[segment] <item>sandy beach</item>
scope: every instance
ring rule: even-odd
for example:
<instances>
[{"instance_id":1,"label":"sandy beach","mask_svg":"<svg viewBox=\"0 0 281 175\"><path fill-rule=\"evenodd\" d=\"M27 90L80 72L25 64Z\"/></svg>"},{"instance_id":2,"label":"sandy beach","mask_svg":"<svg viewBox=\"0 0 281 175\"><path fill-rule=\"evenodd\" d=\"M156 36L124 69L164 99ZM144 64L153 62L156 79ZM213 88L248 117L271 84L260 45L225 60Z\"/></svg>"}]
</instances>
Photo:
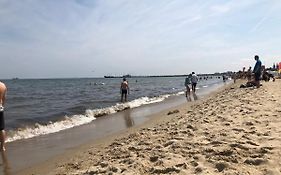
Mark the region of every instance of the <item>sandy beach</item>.
<instances>
[{"instance_id":1,"label":"sandy beach","mask_svg":"<svg viewBox=\"0 0 281 175\"><path fill-rule=\"evenodd\" d=\"M196 102L183 105L168 111L164 111L160 113L154 118L142 126L128 130L94 144L80 147L78 151L70 151L65 155L50 161L41 166L22 172L24 174L81 174L85 175L96 174L221 174L234 175L238 174L269 175L281 174L281 117L281 80L274 82L263 82L263 86L259 89L253 88L239 88L240 83L233 84L218 92L214 93L207 98Z\"/></svg>"}]
</instances>

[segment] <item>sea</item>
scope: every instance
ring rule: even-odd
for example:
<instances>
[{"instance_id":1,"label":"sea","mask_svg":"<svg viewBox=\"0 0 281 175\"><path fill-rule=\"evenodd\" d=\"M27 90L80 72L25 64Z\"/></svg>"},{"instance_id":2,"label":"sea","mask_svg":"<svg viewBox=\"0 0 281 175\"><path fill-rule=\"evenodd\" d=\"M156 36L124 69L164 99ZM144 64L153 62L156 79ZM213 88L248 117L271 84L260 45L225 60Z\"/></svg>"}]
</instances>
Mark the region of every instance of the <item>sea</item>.
<instances>
[{"instance_id":1,"label":"sea","mask_svg":"<svg viewBox=\"0 0 281 175\"><path fill-rule=\"evenodd\" d=\"M105 117L110 114L125 110L129 108L136 108L145 105L162 102L171 97L176 96L183 96L185 88L184 85L185 77L145 77L143 78L128 78L130 93L128 96L128 102L124 103L120 103L120 86L122 79L116 78L79 78L57 79L19 79L3 80L8 89L6 105L5 106L5 120L7 135L7 142L12 142L18 140L30 138L53 133L93 122L98 117ZM200 77L197 87L197 91L204 91L211 87L219 84L223 84L222 78L219 76Z\"/></svg>"}]
</instances>

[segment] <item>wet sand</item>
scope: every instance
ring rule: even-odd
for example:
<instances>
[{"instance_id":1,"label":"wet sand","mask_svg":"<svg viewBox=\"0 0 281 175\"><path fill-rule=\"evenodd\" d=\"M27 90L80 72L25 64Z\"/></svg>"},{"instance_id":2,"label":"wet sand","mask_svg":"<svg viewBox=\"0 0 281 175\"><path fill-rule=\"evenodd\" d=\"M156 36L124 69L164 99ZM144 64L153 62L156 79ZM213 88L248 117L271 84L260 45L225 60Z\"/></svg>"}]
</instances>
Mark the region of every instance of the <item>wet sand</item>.
<instances>
[{"instance_id":1,"label":"wet sand","mask_svg":"<svg viewBox=\"0 0 281 175\"><path fill-rule=\"evenodd\" d=\"M205 99L194 103L190 107L186 104L168 111L164 111L144 125L130 130L120 135L110 137L102 141L98 144L88 145L75 152L37 168L24 173L29 174L135 174L225 174L230 175L234 174L273 175L281 174L281 126L281 80L274 82L265 82L260 89L251 88L243 89L238 88L238 83Z\"/></svg>"},{"instance_id":2,"label":"wet sand","mask_svg":"<svg viewBox=\"0 0 281 175\"><path fill-rule=\"evenodd\" d=\"M89 124L77 127L56 133L33 138L29 139L16 141L8 144L6 154L4 154L2 166L0 165L1 173L6 175L13 174L33 174L24 170L29 169L44 169L45 164L51 165L50 162L54 162L54 166L58 160L65 159L69 154L70 158L74 152L89 148L94 144L109 140L109 138L114 138L135 129L135 127L140 125L148 121L150 122L152 118L159 116L158 112L178 106L182 104L186 104L186 98L182 95L180 96L170 98L161 103L147 105L137 108L127 110L110 115L98 118L93 122ZM216 90L223 85L219 84L208 88L205 90L199 90L198 93L199 98L202 98L211 92ZM126 129L131 128L130 131Z\"/></svg>"}]
</instances>

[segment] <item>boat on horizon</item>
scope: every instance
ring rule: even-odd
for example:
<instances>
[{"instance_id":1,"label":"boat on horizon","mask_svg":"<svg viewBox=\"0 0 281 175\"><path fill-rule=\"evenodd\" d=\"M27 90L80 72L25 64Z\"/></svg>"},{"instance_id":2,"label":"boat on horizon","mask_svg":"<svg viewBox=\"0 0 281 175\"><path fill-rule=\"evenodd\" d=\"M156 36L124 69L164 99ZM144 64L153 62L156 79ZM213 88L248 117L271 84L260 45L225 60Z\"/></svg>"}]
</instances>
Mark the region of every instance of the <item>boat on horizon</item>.
<instances>
[{"instance_id":1,"label":"boat on horizon","mask_svg":"<svg viewBox=\"0 0 281 175\"><path fill-rule=\"evenodd\" d=\"M127 75L119 76L104 76L104 78L129 78L133 77L129 74L125 74Z\"/></svg>"}]
</instances>

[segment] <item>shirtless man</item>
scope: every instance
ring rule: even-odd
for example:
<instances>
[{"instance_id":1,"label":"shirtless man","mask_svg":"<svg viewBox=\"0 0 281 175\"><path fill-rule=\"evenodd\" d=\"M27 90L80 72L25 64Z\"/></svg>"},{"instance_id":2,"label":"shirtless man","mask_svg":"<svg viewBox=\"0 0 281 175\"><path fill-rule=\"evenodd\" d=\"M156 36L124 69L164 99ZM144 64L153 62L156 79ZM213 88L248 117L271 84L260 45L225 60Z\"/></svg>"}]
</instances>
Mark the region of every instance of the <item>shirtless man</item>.
<instances>
[{"instance_id":1,"label":"shirtless man","mask_svg":"<svg viewBox=\"0 0 281 175\"><path fill-rule=\"evenodd\" d=\"M0 82L0 136L1 148L0 146L1 151L5 151L5 132L4 127L5 129L4 116L4 106L6 98L6 95L7 89L4 83Z\"/></svg>"},{"instance_id":2,"label":"shirtless man","mask_svg":"<svg viewBox=\"0 0 281 175\"><path fill-rule=\"evenodd\" d=\"M129 86L127 80L126 82L126 78L123 78L123 82L121 84L120 88L121 98L121 102L123 102L123 99L125 95L125 103L127 100L127 94L129 94Z\"/></svg>"}]
</instances>

